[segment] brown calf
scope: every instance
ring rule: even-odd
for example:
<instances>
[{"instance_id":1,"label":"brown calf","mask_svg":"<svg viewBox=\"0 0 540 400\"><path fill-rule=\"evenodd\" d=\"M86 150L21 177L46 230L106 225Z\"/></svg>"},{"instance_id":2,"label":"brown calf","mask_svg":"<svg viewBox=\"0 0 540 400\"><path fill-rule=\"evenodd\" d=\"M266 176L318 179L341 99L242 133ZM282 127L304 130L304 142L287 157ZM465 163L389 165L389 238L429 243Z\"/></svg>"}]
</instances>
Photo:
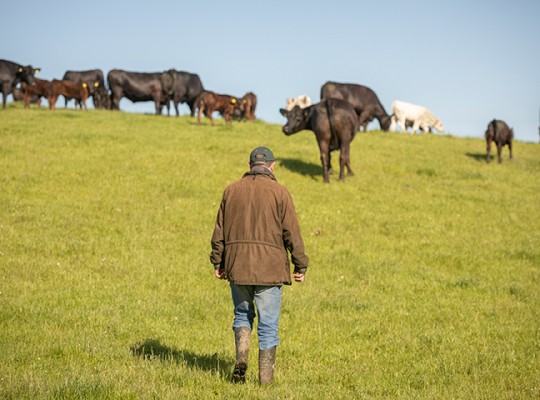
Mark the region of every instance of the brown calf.
<instances>
[{"instance_id":1,"label":"brown calf","mask_svg":"<svg viewBox=\"0 0 540 400\"><path fill-rule=\"evenodd\" d=\"M215 124L211 114L215 111L218 111L226 122L231 123L234 111L238 108L243 109L243 104L234 97L233 96L216 94L216 93L208 91L204 91L199 97L197 101L198 115L198 123L200 126L201 115L204 111L205 116L210 119L212 127Z\"/></svg>"},{"instance_id":2,"label":"brown calf","mask_svg":"<svg viewBox=\"0 0 540 400\"><path fill-rule=\"evenodd\" d=\"M242 99L245 112L244 112L246 120L254 120L256 119L255 115L255 111L257 104L257 97L253 92L249 92L244 95Z\"/></svg>"},{"instance_id":3,"label":"brown calf","mask_svg":"<svg viewBox=\"0 0 540 400\"><path fill-rule=\"evenodd\" d=\"M88 86L86 83L76 83L71 81L65 80L56 80L56 79L52 81L52 93L50 101L49 100L51 110L54 110L56 102L59 96L62 95L67 99L74 99L80 103L87 110L86 101L89 95Z\"/></svg>"},{"instance_id":4,"label":"brown calf","mask_svg":"<svg viewBox=\"0 0 540 400\"><path fill-rule=\"evenodd\" d=\"M29 108L29 103L30 105L31 98L36 96L40 99L41 97L45 97L49 102L51 95L52 91L51 82L46 80L43 80L38 78L34 78L34 85L29 85L25 83L22 85L24 93L24 97L23 99L25 108Z\"/></svg>"},{"instance_id":5,"label":"brown calf","mask_svg":"<svg viewBox=\"0 0 540 400\"><path fill-rule=\"evenodd\" d=\"M24 90L21 88L15 88L12 93L14 101L24 101L24 95L25 97ZM29 103L36 104L37 104L39 108L41 105L41 96L35 95L30 95L29 102Z\"/></svg>"}]
</instances>

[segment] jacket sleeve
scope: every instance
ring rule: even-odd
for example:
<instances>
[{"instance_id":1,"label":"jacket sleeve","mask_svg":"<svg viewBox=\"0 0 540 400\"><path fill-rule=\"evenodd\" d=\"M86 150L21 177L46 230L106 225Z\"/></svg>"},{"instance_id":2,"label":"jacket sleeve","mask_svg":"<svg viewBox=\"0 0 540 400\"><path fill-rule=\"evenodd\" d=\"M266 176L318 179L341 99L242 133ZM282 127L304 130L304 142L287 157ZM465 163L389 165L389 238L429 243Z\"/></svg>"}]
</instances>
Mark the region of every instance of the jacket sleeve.
<instances>
[{"instance_id":1,"label":"jacket sleeve","mask_svg":"<svg viewBox=\"0 0 540 400\"><path fill-rule=\"evenodd\" d=\"M210 256L210 261L214 266L219 265L223 267L222 261L223 261L222 257L224 248L223 220L224 214L224 199L222 199L218 212L216 219L214 231L212 236L211 243L212 250Z\"/></svg>"},{"instance_id":2,"label":"jacket sleeve","mask_svg":"<svg viewBox=\"0 0 540 400\"><path fill-rule=\"evenodd\" d=\"M300 271L305 273L305 269L308 267L309 257L305 254L304 243L300 232L300 228L294 205L291 196L287 190L284 203L282 222L283 230L283 239L285 247L291 254L291 260L295 268L295 271Z\"/></svg>"}]
</instances>

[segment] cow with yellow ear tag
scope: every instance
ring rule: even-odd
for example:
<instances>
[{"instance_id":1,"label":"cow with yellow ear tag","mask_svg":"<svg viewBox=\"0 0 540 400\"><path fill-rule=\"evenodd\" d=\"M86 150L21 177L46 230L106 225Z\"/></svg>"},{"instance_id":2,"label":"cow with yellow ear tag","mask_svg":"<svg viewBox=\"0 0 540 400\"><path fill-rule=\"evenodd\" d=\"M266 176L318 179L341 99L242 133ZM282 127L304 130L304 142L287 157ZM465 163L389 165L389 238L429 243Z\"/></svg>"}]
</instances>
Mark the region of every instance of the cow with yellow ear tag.
<instances>
[{"instance_id":1,"label":"cow with yellow ear tag","mask_svg":"<svg viewBox=\"0 0 540 400\"><path fill-rule=\"evenodd\" d=\"M3 109L6 109L7 96L12 93L18 83L25 83L29 85L34 85L34 79L35 69L30 65L25 66L8 60L0 60L0 91L3 97Z\"/></svg>"},{"instance_id":2,"label":"cow with yellow ear tag","mask_svg":"<svg viewBox=\"0 0 540 400\"><path fill-rule=\"evenodd\" d=\"M72 71L70 70L66 71L62 79L72 81L78 83L86 82L88 85L88 91L89 95L93 98L95 108L103 108L100 103L100 100L102 96L97 93L99 88L104 87L104 76L102 71L98 69L92 69L94 70ZM68 100L66 100L66 108L68 103ZM80 103L76 105L80 107Z\"/></svg>"}]
</instances>

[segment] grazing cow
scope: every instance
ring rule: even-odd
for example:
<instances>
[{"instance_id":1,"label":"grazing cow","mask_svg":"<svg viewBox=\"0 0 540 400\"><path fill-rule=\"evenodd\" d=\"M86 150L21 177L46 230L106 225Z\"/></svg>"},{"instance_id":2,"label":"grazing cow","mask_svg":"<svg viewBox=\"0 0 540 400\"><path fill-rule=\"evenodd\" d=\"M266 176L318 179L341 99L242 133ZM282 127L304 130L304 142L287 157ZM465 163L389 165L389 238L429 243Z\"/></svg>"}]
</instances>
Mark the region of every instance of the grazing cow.
<instances>
[{"instance_id":1,"label":"grazing cow","mask_svg":"<svg viewBox=\"0 0 540 400\"><path fill-rule=\"evenodd\" d=\"M187 103L190 109L192 118L195 114L195 103L200 94L204 91L204 87L200 78L197 74L171 69L162 73L160 78L166 104L172 101L176 112L176 116L179 116L178 103Z\"/></svg>"},{"instance_id":2,"label":"grazing cow","mask_svg":"<svg viewBox=\"0 0 540 400\"><path fill-rule=\"evenodd\" d=\"M52 85L51 81L46 80L42 80L38 78L34 78L34 85L28 85L27 83L23 83L24 99L24 107L29 108L30 101L32 96L37 96L38 98L45 97L50 103L52 95Z\"/></svg>"},{"instance_id":3,"label":"grazing cow","mask_svg":"<svg viewBox=\"0 0 540 400\"><path fill-rule=\"evenodd\" d=\"M34 74L40 70L38 69L34 69L31 65L25 66L6 60L0 60L0 91L3 96L3 109L6 109L7 96L12 93L18 83L25 82L31 86L34 82Z\"/></svg>"},{"instance_id":4,"label":"grazing cow","mask_svg":"<svg viewBox=\"0 0 540 400\"><path fill-rule=\"evenodd\" d=\"M240 113L244 113L243 103L234 96L217 94L210 91L203 91L197 100L196 105L198 109L198 123L200 126L201 119L201 115L204 111L205 116L210 119L212 127L214 125L214 121L211 114L215 111L219 112L227 123L231 123L234 114L236 110Z\"/></svg>"},{"instance_id":5,"label":"grazing cow","mask_svg":"<svg viewBox=\"0 0 540 400\"><path fill-rule=\"evenodd\" d=\"M95 108L105 108L99 103L99 99L96 101L95 91L99 88L103 88L105 85L103 72L99 69L92 69L94 70L76 71L66 71L62 79L65 80L69 80L77 83L81 83L86 82L88 85L88 91L90 96L92 96ZM65 105L67 108L67 104L70 99L65 97ZM81 104L76 103L80 108Z\"/></svg>"},{"instance_id":6,"label":"grazing cow","mask_svg":"<svg viewBox=\"0 0 540 400\"><path fill-rule=\"evenodd\" d=\"M286 104L286 110L288 111L292 110L297 104L300 108L305 108L312 105L312 101L310 97L306 95L301 95L295 98L288 98Z\"/></svg>"},{"instance_id":7,"label":"grazing cow","mask_svg":"<svg viewBox=\"0 0 540 400\"><path fill-rule=\"evenodd\" d=\"M115 69L109 72L107 77L109 86L111 93L111 109L115 110L119 110L120 101L124 96L133 102L154 101L155 107L155 114L160 115L162 110L162 106L165 102L165 98L162 91L161 78L162 73L149 73L131 72Z\"/></svg>"},{"instance_id":8,"label":"grazing cow","mask_svg":"<svg viewBox=\"0 0 540 400\"><path fill-rule=\"evenodd\" d=\"M105 109L107 110L111 108L111 101L109 93L105 87L104 85L100 85L94 89L93 97L94 105L96 109Z\"/></svg>"},{"instance_id":9,"label":"grazing cow","mask_svg":"<svg viewBox=\"0 0 540 400\"><path fill-rule=\"evenodd\" d=\"M349 175L354 175L350 165L350 144L354 137L358 129L358 117L352 105L348 102L343 100L330 98L321 100L321 102L303 109L296 105L290 112L284 109L280 109L281 114L287 118L287 123L283 126L282 131L288 136L293 134L302 130L312 130L315 134L319 146L321 162L323 167L323 174L324 182L329 183L329 175L332 170L330 152L339 149L340 151L340 169L339 180L345 179L344 170L346 166Z\"/></svg>"},{"instance_id":10,"label":"grazing cow","mask_svg":"<svg viewBox=\"0 0 540 400\"><path fill-rule=\"evenodd\" d=\"M25 93L23 88L14 88L12 94L14 101L19 101L23 102L24 100ZM39 108L41 105L41 96L35 95L36 94L31 94L29 98L29 102L32 104L37 104ZM28 85L25 83L23 83L23 85Z\"/></svg>"},{"instance_id":11,"label":"grazing cow","mask_svg":"<svg viewBox=\"0 0 540 400\"><path fill-rule=\"evenodd\" d=\"M390 117L386 112L379 99L373 90L365 86L355 84L351 84L332 82L326 82L321 88L321 100L327 98L335 98L345 100L352 104L358 116L359 122L359 126L363 127L364 133L367 129L367 125L374 117L378 120L382 130L387 131L390 125Z\"/></svg>"},{"instance_id":12,"label":"grazing cow","mask_svg":"<svg viewBox=\"0 0 540 400\"><path fill-rule=\"evenodd\" d=\"M430 132L432 127L433 128L440 132L444 129L441 121L428 109L426 107L402 101L396 100L392 103L392 113L390 130L394 131L397 123L403 132L407 132L407 127L412 125L412 129L411 133L415 133L419 128L425 132Z\"/></svg>"},{"instance_id":13,"label":"grazing cow","mask_svg":"<svg viewBox=\"0 0 540 400\"><path fill-rule=\"evenodd\" d=\"M508 126L504 121L500 120L493 119L488 125L485 135L487 151L486 158L486 162L490 163L490 158L491 142L493 142L497 145L498 161L500 163L502 162L501 155L503 145L508 145L510 154L509 159L513 159L512 152L512 142L514 135L513 129Z\"/></svg>"},{"instance_id":14,"label":"grazing cow","mask_svg":"<svg viewBox=\"0 0 540 400\"><path fill-rule=\"evenodd\" d=\"M56 80L56 79L52 81L52 92L51 97L49 101L49 108L54 111L56 102L59 96L62 95L66 98L73 98L81 104L81 108L87 109L86 102L89 95L87 83L78 83L67 80Z\"/></svg>"}]
</instances>

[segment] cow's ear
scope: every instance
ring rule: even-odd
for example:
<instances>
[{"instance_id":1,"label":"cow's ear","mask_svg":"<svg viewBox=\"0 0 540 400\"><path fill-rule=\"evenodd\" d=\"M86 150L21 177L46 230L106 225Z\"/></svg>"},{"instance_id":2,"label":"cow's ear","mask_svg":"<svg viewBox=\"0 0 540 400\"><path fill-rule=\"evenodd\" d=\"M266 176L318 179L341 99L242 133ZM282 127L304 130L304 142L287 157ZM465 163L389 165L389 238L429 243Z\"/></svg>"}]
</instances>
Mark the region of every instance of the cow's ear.
<instances>
[{"instance_id":1,"label":"cow's ear","mask_svg":"<svg viewBox=\"0 0 540 400\"><path fill-rule=\"evenodd\" d=\"M286 109L280 108L280 111L281 115L285 116L286 118L289 112Z\"/></svg>"},{"instance_id":2,"label":"cow's ear","mask_svg":"<svg viewBox=\"0 0 540 400\"><path fill-rule=\"evenodd\" d=\"M40 68L36 68L34 71L35 75L36 74L40 72Z\"/></svg>"},{"instance_id":3,"label":"cow's ear","mask_svg":"<svg viewBox=\"0 0 540 400\"><path fill-rule=\"evenodd\" d=\"M94 85L95 88L99 87L99 82L95 82Z\"/></svg>"},{"instance_id":4,"label":"cow's ear","mask_svg":"<svg viewBox=\"0 0 540 400\"><path fill-rule=\"evenodd\" d=\"M23 72L23 68L21 67L19 67L18 71L19 73Z\"/></svg>"}]
</instances>

